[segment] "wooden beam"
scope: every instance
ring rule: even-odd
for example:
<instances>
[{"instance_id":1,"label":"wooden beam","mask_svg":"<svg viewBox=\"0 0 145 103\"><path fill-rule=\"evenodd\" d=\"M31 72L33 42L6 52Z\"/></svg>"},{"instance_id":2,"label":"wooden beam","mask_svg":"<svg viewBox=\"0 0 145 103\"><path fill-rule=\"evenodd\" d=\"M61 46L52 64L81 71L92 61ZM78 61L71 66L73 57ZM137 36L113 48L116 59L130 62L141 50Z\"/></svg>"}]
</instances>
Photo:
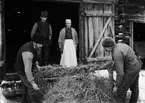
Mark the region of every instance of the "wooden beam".
<instances>
[{"instance_id":1,"label":"wooden beam","mask_svg":"<svg viewBox=\"0 0 145 103\"><path fill-rule=\"evenodd\" d=\"M109 24L112 34L114 40L115 38L115 36L113 27L110 22Z\"/></svg>"},{"instance_id":2,"label":"wooden beam","mask_svg":"<svg viewBox=\"0 0 145 103\"><path fill-rule=\"evenodd\" d=\"M106 29L111 20L111 18L110 16L106 23L100 35L100 36L93 49L89 56L89 58L92 56L98 45L101 40L102 36L103 36Z\"/></svg>"},{"instance_id":3,"label":"wooden beam","mask_svg":"<svg viewBox=\"0 0 145 103\"><path fill-rule=\"evenodd\" d=\"M85 12L85 16L92 17L114 17L116 15L113 13L107 14L103 13L99 13L89 12Z\"/></svg>"},{"instance_id":4,"label":"wooden beam","mask_svg":"<svg viewBox=\"0 0 145 103\"><path fill-rule=\"evenodd\" d=\"M90 3L101 3L105 4L116 3L118 1L114 0L82 0L83 2Z\"/></svg>"},{"instance_id":5,"label":"wooden beam","mask_svg":"<svg viewBox=\"0 0 145 103\"><path fill-rule=\"evenodd\" d=\"M79 2L92 3L101 3L105 4L116 3L116 0L31 0L34 1L40 1L38 2L45 1L52 1L50 2L55 1L69 2Z\"/></svg>"},{"instance_id":6,"label":"wooden beam","mask_svg":"<svg viewBox=\"0 0 145 103\"><path fill-rule=\"evenodd\" d=\"M130 34L131 32L130 41L130 45L132 49L133 47L133 40L134 42L133 38L134 34L133 36L133 22L131 22L130 25Z\"/></svg>"},{"instance_id":7,"label":"wooden beam","mask_svg":"<svg viewBox=\"0 0 145 103\"><path fill-rule=\"evenodd\" d=\"M49 2L57 2L55 1L62 2L72 2L76 3L74 2L79 3L83 1L81 0L33 0L31 1L36 1L40 2L44 1Z\"/></svg>"}]
</instances>

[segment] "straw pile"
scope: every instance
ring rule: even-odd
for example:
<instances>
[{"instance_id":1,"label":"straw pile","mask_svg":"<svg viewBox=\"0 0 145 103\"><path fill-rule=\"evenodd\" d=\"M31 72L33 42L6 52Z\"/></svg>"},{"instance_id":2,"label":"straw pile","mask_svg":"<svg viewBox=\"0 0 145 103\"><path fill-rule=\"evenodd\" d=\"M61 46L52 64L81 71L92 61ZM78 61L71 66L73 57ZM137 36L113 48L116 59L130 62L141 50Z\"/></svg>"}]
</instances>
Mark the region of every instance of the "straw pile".
<instances>
[{"instance_id":1,"label":"straw pile","mask_svg":"<svg viewBox=\"0 0 145 103\"><path fill-rule=\"evenodd\" d=\"M52 66L48 66L48 67L42 70L35 73L35 80L38 85L41 89L41 90L44 94L44 103L115 103L113 98L112 95L112 70L113 62L111 61L102 61L100 62L90 62L86 64L80 64L79 66L70 68L64 68L57 65ZM107 78L102 78L104 77L97 78L93 75L91 74L96 70L103 70L106 69L109 71L110 75L109 79Z\"/></svg>"}]
</instances>

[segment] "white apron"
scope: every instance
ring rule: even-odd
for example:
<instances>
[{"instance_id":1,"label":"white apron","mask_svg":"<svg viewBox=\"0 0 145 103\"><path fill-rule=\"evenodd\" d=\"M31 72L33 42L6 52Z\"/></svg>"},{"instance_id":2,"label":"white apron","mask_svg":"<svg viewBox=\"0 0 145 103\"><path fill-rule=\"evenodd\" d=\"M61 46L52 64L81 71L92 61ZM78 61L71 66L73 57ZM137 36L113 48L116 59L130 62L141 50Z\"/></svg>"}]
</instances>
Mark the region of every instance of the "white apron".
<instances>
[{"instance_id":1,"label":"white apron","mask_svg":"<svg viewBox=\"0 0 145 103\"><path fill-rule=\"evenodd\" d=\"M76 53L76 49L74 43L72 39L66 39L64 43L63 54L62 52L61 58L60 65L64 67L68 67L77 66L77 60Z\"/></svg>"}]
</instances>

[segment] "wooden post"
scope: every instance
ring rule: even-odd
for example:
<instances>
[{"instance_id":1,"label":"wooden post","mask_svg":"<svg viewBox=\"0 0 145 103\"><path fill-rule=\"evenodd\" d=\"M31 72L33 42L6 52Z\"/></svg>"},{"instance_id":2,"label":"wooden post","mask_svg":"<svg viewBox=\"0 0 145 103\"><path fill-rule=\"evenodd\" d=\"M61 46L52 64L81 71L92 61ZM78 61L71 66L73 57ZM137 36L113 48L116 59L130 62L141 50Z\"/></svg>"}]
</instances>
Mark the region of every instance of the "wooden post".
<instances>
[{"instance_id":1,"label":"wooden post","mask_svg":"<svg viewBox=\"0 0 145 103\"><path fill-rule=\"evenodd\" d=\"M110 24L109 23L112 34L114 40L115 38L114 31L112 25Z\"/></svg>"},{"instance_id":2,"label":"wooden post","mask_svg":"<svg viewBox=\"0 0 145 103\"><path fill-rule=\"evenodd\" d=\"M134 42L133 38L134 34L133 36L133 22L131 22L130 25L130 33L131 33L129 41L130 43L131 48L133 48L133 40Z\"/></svg>"},{"instance_id":3,"label":"wooden post","mask_svg":"<svg viewBox=\"0 0 145 103\"><path fill-rule=\"evenodd\" d=\"M1 0L0 1L0 62L2 59L2 4Z\"/></svg>"},{"instance_id":4,"label":"wooden post","mask_svg":"<svg viewBox=\"0 0 145 103\"><path fill-rule=\"evenodd\" d=\"M98 45L102 37L103 36L106 29L111 20L111 18L110 16L106 23L100 35L100 36L93 49L89 56L89 58L92 56Z\"/></svg>"}]
</instances>

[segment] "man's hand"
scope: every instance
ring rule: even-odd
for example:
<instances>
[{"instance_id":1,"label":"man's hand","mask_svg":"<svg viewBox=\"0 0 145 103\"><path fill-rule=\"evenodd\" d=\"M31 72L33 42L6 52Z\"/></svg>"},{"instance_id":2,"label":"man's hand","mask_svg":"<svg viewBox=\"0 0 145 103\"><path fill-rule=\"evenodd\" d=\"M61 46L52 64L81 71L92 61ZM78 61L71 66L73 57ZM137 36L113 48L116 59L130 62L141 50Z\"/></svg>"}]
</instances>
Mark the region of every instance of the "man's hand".
<instances>
[{"instance_id":1,"label":"man's hand","mask_svg":"<svg viewBox=\"0 0 145 103\"><path fill-rule=\"evenodd\" d=\"M45 67L43 66L36 65L39 71L43 70Z\"/></svg>"},{"instance_id":2,"label":"man's hand","mask_svg":"<svg viewBox=\"0 0 145 103\"><path fill-rule=\"evenodd\" d=\"M32 85L33 89L38 90L39 90L39 88L36 83L33 83Z\"/></svg>"},{"instance_id":3,"label":"man's hand","mask_svg":"<svg viewBox=\"0 0 145 103\"><path fill-rule=\"evenodd\" d=\"M4 63L4 61L0 61L0 67L2 67Z\"/></svg>"},{"instance_id":4,"label":"man's hand","mask_svg":"<svg viewBox=\"0 0 145 103\"><path fill-rule=\"evenodd\" d=\"M49 36L50 41L51 39L51 37Z\"/></svg>"},{"instance_id":5,"label":"man's hand","mask_svg":"<svg viewBox=\"0 0 145 103\"><path fill-rule=\"evenodd\" d=\"M114 86L113 91L114 94L117 90L118 89L117 86Z\"/></svg>"}]
</instances>

